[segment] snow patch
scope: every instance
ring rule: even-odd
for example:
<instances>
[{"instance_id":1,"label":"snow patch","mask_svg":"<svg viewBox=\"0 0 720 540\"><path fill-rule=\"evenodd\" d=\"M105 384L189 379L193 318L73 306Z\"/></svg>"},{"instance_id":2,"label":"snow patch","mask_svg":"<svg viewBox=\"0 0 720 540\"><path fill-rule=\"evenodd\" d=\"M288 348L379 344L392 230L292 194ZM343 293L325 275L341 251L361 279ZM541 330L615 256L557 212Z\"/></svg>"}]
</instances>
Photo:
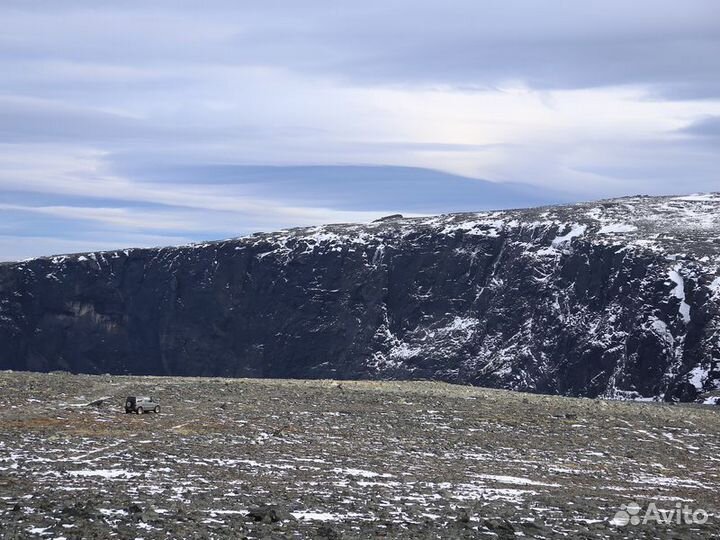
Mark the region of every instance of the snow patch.
<instances>
[{"instance_id":1,"label":"snow patch","mask_svg":"<svg viewBox=\"0 0 720 540\"><path fill-rule=\"evenodd\" d=\"M709 290L711 291L712 295L713 298L718 297L720 297L720 277L716 277L708 286Z\"/></svg>"},{"instance_id":2,"label":"snow patch","mask_svg":"<svg viewBox=\"0 0 720 540\"><path fill-rule=\"evenodd\" d=\"M337 517L333 514L325 512L301 511L296 512L292 512L293 517L299 520L307 520L330 521L336 521Z\"/></svg>"},{"instance_id":3,"label":"snow patch","mask_svg":"<svg viewBox=\"0 0 720 540\"><path fill-rule=\"evenodd\" d=\"M676 265L668 271L668 277L675 285L670 294L680 300L679 312L686 324L691 321L690 312L691 307L686 301L683 277L679 274L680 265Z\"/></svg>"},{"instance_id":4,"label":"snow patch","mask_svg":"<svg viewBox=\"0 0 720 540\"><path fill-rule=\"evenodd\" d=\"M666 323L656 317L651 317L651 328L655 334L662 338L665 343L671 347L674 346L675 342L674 337L671 332Z\"/></svg>"},{"instance_id":5,"label":"snow patch","mask_svg":"<svg viewBox=\"0 0 720 540\"><path fill-rule=\"evenodd\" d=\"M469 317L462 317L456 316L451 323L445 328L448 332L464 330L467 330L476 326L481 322L478 319Z\"/></svg>"},{"instance_id":6,"label":"snow patch","mask_svg":"<svg viewBox=\"0 0 720 540\"><path fill-rule=\"evenodd\" d=\"M332 472L339 474L343 474L353 476L358 476L368 478L380 477L385 478L389 478L393 476L393 475L385 473L378 473L371 471L361 469L351 468L334 468Z\"/></svg>"},{"instance_id":7,"label":"snow patch","mask_svg":"<svg viewBox=\"0 0 720 540\"><path fill-rule=\"evenodd\" d=\"M613 223L602 226L598 233L599 234L605 234L624 233L637 231L637 227L633 225L629 224L619 223Z\"/></svg>"},{"instance_id":8,"label":"snow patch","mask_svg":"<svg viewBox=\"0 0 720 540\"><path fill-rule=\"evenodd\" d=\"M553 248L558 248L562 246L571 242L573 238L581 236L585 233L586 229L586 225L582 225L575 223L572 227L570 231L564 235L556 237L551 244Z\"/></svg>"},{"instance_id":9,"label":"snow patch","mask_svg":"<svg viewBox=\"0 0 720 540\"><path fill-rule=\"evenodd\" d=\"M707 378L708 370L699 365L689 372L688 382L694 386L697 390L702 390L703 385L703 381Z\"/></svg>"},{"instance_id":10,"label":"snow patch","mask_svg":"<svg viewBox=\"0 0 720 540\"><path fill-rule=\"evenodd\" d=\"M407 359L412 358L420 354L421 350L419 347L412 347L406 343L401 343L389 351L389 356L396 358Z\"/></svg>"},{"instance_id":11,"label":"snow patch","mask_svg":"<svg viewBox=\"0 0 720 540\"><path fill-rule=\"evenodd\" d=\"M560 487L559 484L541 482L521 477L517 477L504 475L498 475L482 474L477 477L486 480L490 480L505 484L522 485L542 486L549 487Z\"/></svg>"},{"instance_id":12,"label":"snow patch","mask_svg":"<svg viewBox=\"0 0 720 540\"><path fill-rule=\"evenodd\" d=\"M677 197L673 198L673 200L685 201L704 202L714 202L720 200L720 196L715 193L702 193L698 194L693 194L685 196Z\"/></svg>"},{"instance_id":13,"label":"snow patch","mask_svg":"<svg viewBox=\"0 0 720 540\"><path fill-rule=\"evenodd\" d=\"M130 478L140 476L140 473L133 473L123 469L99 469L95 470L84 470L68 471L68 474L73 476L92 477L101 477L109 479L118 478Z\"/></svg>"}]
</instances>

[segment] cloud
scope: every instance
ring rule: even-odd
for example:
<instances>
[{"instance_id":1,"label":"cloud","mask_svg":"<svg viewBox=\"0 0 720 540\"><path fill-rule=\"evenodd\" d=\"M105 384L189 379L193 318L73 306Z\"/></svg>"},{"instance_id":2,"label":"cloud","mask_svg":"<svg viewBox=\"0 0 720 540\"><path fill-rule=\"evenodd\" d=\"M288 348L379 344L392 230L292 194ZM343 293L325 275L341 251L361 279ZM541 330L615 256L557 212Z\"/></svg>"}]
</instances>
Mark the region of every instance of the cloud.
<instances>
[{"instance_id":1,"label":"cloud","mask_svg":"<svg viewBox=\"0 0 720 540\"><path fill-rule=\"evenodd\" d=\"M130 116L107 111L46 100L12 96L0 96L0 142L22 143L27 142L52 142L73 140L101 142L131 136L143 128L138 119Z\"/></svg>"},{"instance_id":2,"label":"cloud","mask_svg":"<svg viewBox=\"0 0 720 540\"><path fill-rule=\"evenodd\" d=\"M111 64L127 70L140 67L178 65L267 66L365 84L479 86L492 89L509 81L521 81L537 89L568 89L631 85L646 86L663 96L683 99L720 97L716 76L720 54L720 5L712 0L690 0L680 3L669 0L536 2L525 0L455 0L441 4L406 0L389 3L378 0L330 8L326 1L314 0L298 3L270 1L252 5L228 1L168 3L126 2L98 8L95 2L75 2L39 4L6 3L4 37L0 37L0 48L7 58L66 60L81 64Z\"/></svg>"},{"instance_id":3,"label":"cloud","mask_svg":"<svg viewBox=\"0 0 720 540\"><path fill-rule=\"evenodd\" d=\"M202 184L176 184L169 188L166 184L138 182L108 171L101 154L88 151L70 156L66 148L45 148L46 153L41 161L45 166L40 168L27 165L21 156L0 154L0 183L7 192L17 192L59 195L129 202L216 212L231 212L240 213L257 223L276 222L280 219L294 219L300 224L331 220L363 221L377 216L377 212L339 211L330 208L299 206L280 202L277 198L265 198L240 185L209 186ZM89 216L102 216L102 208L79 210L78 219L85 219ZM69 209L61 206L49 206L36 210L57 215ZM109 212L106 221L118 220L121 216ZM38 150L34 147L26 147L24 155ZM5 210L14 209L11 205L5 205Z\"/></svg>"},{"instance_id":4,"label":"cloud","mask_svg":"<svg viewBox=\"0 0 720 540\"><path fill-rule=\"evenodd\" d=\"M366 221L384 213L454 211L582 198L677 191L679 177L685 191L717 189L714 173L720 164L716 146L720 108L720 5L713 0L557 1L502 0L430 2L405 0L334 4L324 1L243 3L229 0L97 3L91 0L6 0L1 4L0 77L0 233L9 237L38 237L38 246L95 246L103 234L110 246L122 241L214 238L279 227L338 221Z\"/></svg>"},{"instance_id":5,"label":"cloud","mask_svg":"<svg viewBox=\"0 0 720 540\"><path fill-rule=\"evenodd\" d=\"M720 116L707 116L693 122L679 131L682 133L704 138L715 139L720 139Z\"/></svg>"},{"instance_id":6,"label":"cloud","mask_svg":"<svg viewBox=\"0 0 720 540\"><path fill-rule=\"evenodd\" d=\"M156 247L186 244L192 242L188 238L176 235L170 236L135 234L126 234L110 237L105 234L92 234L78 235L74 238L68 238L62 234L44 236L36 235L8 235L0 234L0 261L18 261L41 256L122 249L132 246L152 246Z\"/></svg>"}]
</instances>

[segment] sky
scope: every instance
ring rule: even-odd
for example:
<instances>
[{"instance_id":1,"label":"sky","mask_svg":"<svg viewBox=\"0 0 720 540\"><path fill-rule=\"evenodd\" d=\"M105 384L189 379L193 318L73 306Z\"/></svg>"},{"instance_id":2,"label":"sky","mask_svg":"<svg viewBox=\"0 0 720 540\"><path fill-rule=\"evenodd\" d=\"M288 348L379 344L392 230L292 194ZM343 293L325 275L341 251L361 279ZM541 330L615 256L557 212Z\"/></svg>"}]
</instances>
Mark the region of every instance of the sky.
<instances>
[{"instance_id":1,"label":"sky","mask_svg":"<svg viewBox=\"0 0 720 540\"><path fill-rule=\"evenodd\" d=\"M366 222L394 212L412 215L505 208L636 194L663 194L720 191L720 2L713 0L553 0L366 0L362 2L195 0L1 0L0 17L0 260L17 260L33 256L137 246L158 246L232 237L263 230L348 221Z\"/></svg>"}]
</instances>

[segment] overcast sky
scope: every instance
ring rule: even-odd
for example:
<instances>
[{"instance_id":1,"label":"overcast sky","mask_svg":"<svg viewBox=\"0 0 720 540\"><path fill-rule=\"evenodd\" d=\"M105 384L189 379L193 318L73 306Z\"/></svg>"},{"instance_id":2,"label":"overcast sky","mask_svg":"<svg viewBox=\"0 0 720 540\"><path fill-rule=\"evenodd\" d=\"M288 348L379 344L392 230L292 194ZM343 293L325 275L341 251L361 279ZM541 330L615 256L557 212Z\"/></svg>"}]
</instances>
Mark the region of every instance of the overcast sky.
<instances>
[{"instance_id":1,"label":"overcast sky","mask_svg":"<svg viewBox=\"0 0 720 540\"><path fill-rule=\"evenodd\" d=\"M1 0L0 17L0 261L63 252L172 244L226 237L287 226L373 219L390 212L430 213L646 193L720 192L720 1L606 0L317 1L99 0Z\"/></svg>"}]
</instances>

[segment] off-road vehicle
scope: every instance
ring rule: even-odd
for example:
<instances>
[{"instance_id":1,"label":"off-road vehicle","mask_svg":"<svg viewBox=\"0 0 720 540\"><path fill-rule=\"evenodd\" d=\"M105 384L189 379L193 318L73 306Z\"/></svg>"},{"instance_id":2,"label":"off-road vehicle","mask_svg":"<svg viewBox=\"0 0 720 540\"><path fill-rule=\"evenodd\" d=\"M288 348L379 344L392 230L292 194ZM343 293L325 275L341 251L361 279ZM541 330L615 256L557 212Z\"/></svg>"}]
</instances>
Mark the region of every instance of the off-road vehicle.
<instances>
[{"instance_id":1,"label":"off-road vehicle","mask_svg":"<svg viewBox=\"0 0 720 540\"><path fill-rule=\"evenodd\" d=\"M128 396L125 401L125 412L128 413L134 412L138 414L141 414L152 411L156 413L160 413L160 406L159 401L152 397L142 396L134 397L136 396Z\"/></svg>"}]
</instances>

